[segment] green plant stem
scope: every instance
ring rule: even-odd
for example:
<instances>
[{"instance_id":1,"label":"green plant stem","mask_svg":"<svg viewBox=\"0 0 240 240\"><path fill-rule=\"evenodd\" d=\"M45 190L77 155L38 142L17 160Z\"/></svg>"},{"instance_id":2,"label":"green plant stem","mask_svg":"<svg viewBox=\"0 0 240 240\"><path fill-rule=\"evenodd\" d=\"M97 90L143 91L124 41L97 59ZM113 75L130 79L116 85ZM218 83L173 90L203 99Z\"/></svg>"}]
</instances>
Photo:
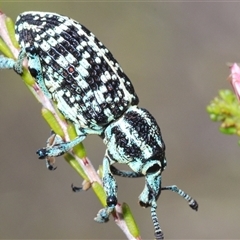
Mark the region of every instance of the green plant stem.
<instances>
[{"instance_id":1,"label":"green plant stem","mask_svg":"<svg viewBox=\"0 0 240 240\"><path fill-rule=\"evenodd\" d=\"M70 141L74 136L74 130L71 129L72 125L67 122L59 113L56 108L54 103L49 99L45 96L27 69L27 61L24 61L24 67L25 65L24 73L21 77L28 88L33 94L38 101L42 104L43 108L42 114L44 118L48 123L53 130L66 141ZM90 161L86 156L86 152L82 144L80 144L71 151L64 155L65 160L67 161L84 180L89 182L100 201L105 207L106 204L106 199L104 191L102 186L102 182L98 174ZM6 57L10 58L17 59L19 51L17 43L14 36L14 25L11 19L7 17L4 13L0 11L0 50ZM124 212L122 209L122 205L118 204L115 209L114 213L112 214L116 223L124 233L128 239L141 239L138 228L132 215L130 210L125 210L129 208L125 205ZM127 224L124 218L124 213L127 217L128 221ZM129 219L133 219L129 222Z\"/></svg>"}]
</instances>

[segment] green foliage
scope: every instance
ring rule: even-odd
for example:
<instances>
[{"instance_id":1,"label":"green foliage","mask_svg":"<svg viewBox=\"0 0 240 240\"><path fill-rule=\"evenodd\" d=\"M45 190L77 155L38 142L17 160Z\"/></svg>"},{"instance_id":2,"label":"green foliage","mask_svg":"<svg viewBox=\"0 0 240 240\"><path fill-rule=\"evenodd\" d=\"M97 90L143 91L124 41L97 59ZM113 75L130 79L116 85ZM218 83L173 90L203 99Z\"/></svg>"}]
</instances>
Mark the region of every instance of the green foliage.
<instances>
[{"instance_id":1,"label":"green foliage","mask_svg":"<svg viewBox=\"0 0 240 240\"><path fill-rule=\"evenodd\" d=\"M125 203L123 203L122 206L123 213L123 217L129 230L134 237L138 237L140 235L139 230L136 224L135 219L134 219L130 209L128 205Z\"/></svg>"},{"instance_id":2,"label":"green foliage","mask_svg":"<svg viewBox=\"0 0 240 240\"><path fill-rule=\"evenodd\" d=\"M222 123L221 124L219 129L221 133L227 134L235 134L239 136L240 136L240 107L239 102L237 98L233 92L229 90L220 90L219 92L219 96L215 97L207 107L207 111L209 114L211 120Z\"/></svg>"}]
</instances>

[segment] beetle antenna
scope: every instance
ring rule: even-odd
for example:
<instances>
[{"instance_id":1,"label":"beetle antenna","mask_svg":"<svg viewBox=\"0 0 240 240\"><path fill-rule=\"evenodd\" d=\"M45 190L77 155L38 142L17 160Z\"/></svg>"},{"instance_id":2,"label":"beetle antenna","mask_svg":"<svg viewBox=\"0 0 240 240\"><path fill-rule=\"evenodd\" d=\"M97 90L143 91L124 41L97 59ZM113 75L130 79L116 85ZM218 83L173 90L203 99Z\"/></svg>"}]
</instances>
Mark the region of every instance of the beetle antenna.
<instances>
[{"instance_id":1,"label":"beetle antenna","mask_svg":"<svg viewBox=\"0 0 240 240\"><path fill-rule=\"evenodd\" d=\"M177 187L176 185L171 185L173 186L166 186L161 188L161 190L170 190L177 193L178 194L186 200L191 208L196 211L198 210L198 204L196 200L195 200L189 195L182 190Z\"/></svg>"},{"instance_id":2,"label":"beetle antenna","mask_svg":"<svg viewBox=\"0 0 240 240\"><path fill-rule=\"evenodd\" d=\"M154 228L154 233L156 240L159 240L164 239L163 233L160 226L156 212L156 206L152 206L151 209L151 217L153 222Z\"/></svg>"}]
</instances>

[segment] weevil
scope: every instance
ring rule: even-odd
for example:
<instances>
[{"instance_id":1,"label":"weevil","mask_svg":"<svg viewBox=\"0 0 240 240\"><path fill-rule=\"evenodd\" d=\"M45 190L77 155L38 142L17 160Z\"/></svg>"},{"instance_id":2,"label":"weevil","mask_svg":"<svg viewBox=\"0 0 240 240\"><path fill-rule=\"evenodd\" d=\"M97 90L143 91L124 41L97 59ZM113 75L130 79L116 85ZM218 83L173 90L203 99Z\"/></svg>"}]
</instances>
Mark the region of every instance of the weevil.
<instances>
[{"instance_id":1,"label":"weevil","mask_svg":"<svg viewBox=\"0 0 240 240\"><path fill-rule=\"evenodd\" d=\"M23 61L26 57L28 61L28 69L45 95L50 99L55 102L58 109L76 128L77 136L74 140L67 142L58 140L56 144L50 145L37 151L37 153L41 159L59 156L70 150L76 145L84 140L88 134L95 134L100 136L107 148L103 160L103 174L102 178L104 190L106 194L106 207L100 210L95 220L99 222L107 222L117 203L117 183L113 175L132 178L139 177L145 177L145 186L139 197L139 202L142 207L150 207L156 239L163 239L163 234L156 213L157 201L162 190L170 190L177 193L187 201L192 209L198 210L198 203L175 185L165 187L161 187L161 175L166 167L165 146L160 129L155 119L146 109L138 107L139 100L131 82L111 53L87 28L71 18L54 13L42 12L24 12L17 17L16 24L16 38L21 48L19 56L16 61L0 57L0 68L12 68L21 76L23 67ZM113 166L116 163L127 164L133 171L122 171Z\"/></svg>"}]
</instances>

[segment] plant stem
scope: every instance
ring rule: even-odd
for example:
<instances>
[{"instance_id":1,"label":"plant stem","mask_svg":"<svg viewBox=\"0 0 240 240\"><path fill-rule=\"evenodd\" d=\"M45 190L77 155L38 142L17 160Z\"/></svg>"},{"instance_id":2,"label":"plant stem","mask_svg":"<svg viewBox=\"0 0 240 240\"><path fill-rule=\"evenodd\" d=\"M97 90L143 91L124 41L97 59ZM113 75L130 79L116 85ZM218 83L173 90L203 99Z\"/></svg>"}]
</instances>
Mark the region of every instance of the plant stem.
<instances>
[{"instance_id":1,"label":"plant stem","mask_svg":"<svg viewBox=\"0 0 240 240\"><path fill-rule=\"evenodd\" d=\"M60 115L53 102L45 96L43 92L32 77L27 68L27 61L24 61L24 73L22 76L23 81L36 98L42 105L44 110L48 111L47 114L51 113L46 118L43 112L44 118L52 128L55 126L54 131L63 138L64 141L70 141L71 137L69 133L69 128L72 126ZM88 182L91 184L86 189L92 186L94 191L99 199L103 205L106 205L106 197L102 186L102 182L98 174L94 168L90 160L87 158L85 150L82 144L79 144L76 149L72 150L64 155L65 160ZM1 10L0 12L0 50L7 58L17 59L19 51L14 35L14 25L11 19L7 17ZM130 210L127 210L125 202L124 205L125 207L123 211L121 203L116 205L113 215L115 222L118 226L124 233L128 239L141 239L138 228L131 214ZM127 214L128 219L132 219L130 223L125 221L124 214ZM77 151L80 154L76 154ZM55 130L55 128L60 130Z\"/></svg>"}]
</instances>

